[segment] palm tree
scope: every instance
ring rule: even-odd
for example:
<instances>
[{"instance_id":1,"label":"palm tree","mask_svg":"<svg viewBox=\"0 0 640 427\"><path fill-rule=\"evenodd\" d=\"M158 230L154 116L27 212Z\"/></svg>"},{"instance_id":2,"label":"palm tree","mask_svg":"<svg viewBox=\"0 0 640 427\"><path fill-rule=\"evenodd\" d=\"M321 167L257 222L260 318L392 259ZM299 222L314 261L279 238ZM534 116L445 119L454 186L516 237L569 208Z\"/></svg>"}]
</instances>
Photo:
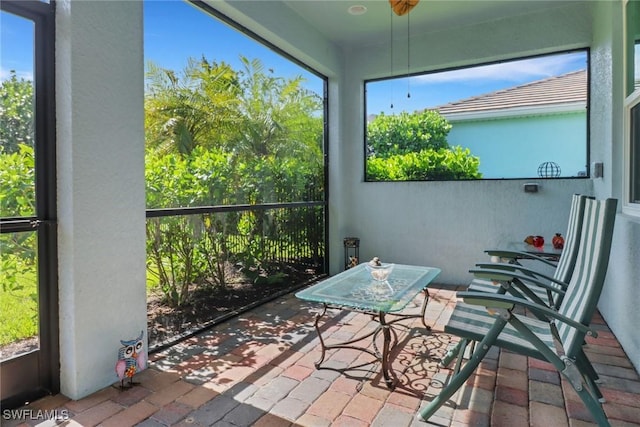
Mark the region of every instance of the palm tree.
<instances>
[{"instance_id":1,"label":"palm tree","mask_svg":"<svg viewBox=\"0 0 640 427\"><path fill-rule=\"evenodd\" d=\"M149 148L163 153L176 152L186 155L190 154L196 146L214 147L220 145L230 131L236 127L239 122L237 112L239 86L236 73L227 63L211 64L203 57L200 61L190 59L180 78L174 71L159 67L152 62L148 64L147 78L148 82L145 100L146 124L146 143Z\"/></svg>"}]
</instances>

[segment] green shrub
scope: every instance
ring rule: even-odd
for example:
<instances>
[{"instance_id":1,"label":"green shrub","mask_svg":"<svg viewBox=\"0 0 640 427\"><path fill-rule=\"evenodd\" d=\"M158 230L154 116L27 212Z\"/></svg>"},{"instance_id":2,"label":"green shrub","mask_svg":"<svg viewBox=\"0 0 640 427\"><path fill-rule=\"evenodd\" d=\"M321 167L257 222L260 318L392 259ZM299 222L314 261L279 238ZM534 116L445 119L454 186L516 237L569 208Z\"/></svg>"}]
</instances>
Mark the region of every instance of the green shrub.
<instances>
[{"instance_id":1,"label":"green shrub","mask_svg":"<svg viewBox=\"0 0 640 427\"><path fill-rule=\"evenodd\" d=\"M3 80L0 84L0 145L5 153L13 153L19 150L21 144L32 146L34 141L34 94L33 81L22 78L18 78L15 70L10 70L9 74L9 78Z\"/></svg>"},{"instance_id":2,"label":"green shrub","mask_svg":"<svg viewBox=\"0 0 640 427\"><path fill-rule=\"evenodd\" d=\"M216 204L222 204L228 200L230 193L234 191L229 181L233 174L230 162L230 155L201 147L197 147L188 155L182 155L178 153L169 153L163 154L152 152L147 153L145 169L147 207L151 209L156 208L199 206L206 206Z\"/></svg>"},{"instance_id":3,"label":"green shrub","mask_svg":"<svg viewBox=\"0 0 640 427\"><path fill-rule=\"evenodd\" d=\"M430 149L435 150L449 147L446 138L451 128L447 120L436 111L426 110L419 113L410 114L405 112L395 115L386 116L383 112L367 125L367 145L369 153L377 158L410 153L414 153Z\"/></svg>"},{"instance_id":4,"label":"green shrub","mask_svg":"<svg viewBox=\"0 0 640 427\"><path fill-rule=\"evenodd\" d=\"M3 147L0 147L0 185L2 189L0 192L0 216L5 217L34 216L35 210L35 164L33 147L25 144L18 144L14 152L5 152Z\"/></svg>"},{"instance_id":5,"label":"green shrub","mask_svg":"<svg viewBox=\"0 0 640 427\"><path fill-rule=\"evenodd\" d=\"M193 286L199 283L203 273L204 266L197 247L197 239L202 230L202 223L196 215L187 217L168 217L151 219L147 220L147 271L156 278L156 282L164 297L165 302L172 306L182 306L189 302L190 296Z\"/></svg>"},{"instance_id":6,"label":"green shrub","mask_svg":"<svg viewBox=\"0 0 640 427\"><path fill-rule=\"evenodd\" d=\"M367 180L374 181L402 181L480 179L481 175L478 170L479 166L479 159L471 155L470 150L458 146L450 148L441 148L437 150L423 150L419 152L396 155L385 158L373 157L368 159L366 172Z\"/></svg>"}]
</instances>

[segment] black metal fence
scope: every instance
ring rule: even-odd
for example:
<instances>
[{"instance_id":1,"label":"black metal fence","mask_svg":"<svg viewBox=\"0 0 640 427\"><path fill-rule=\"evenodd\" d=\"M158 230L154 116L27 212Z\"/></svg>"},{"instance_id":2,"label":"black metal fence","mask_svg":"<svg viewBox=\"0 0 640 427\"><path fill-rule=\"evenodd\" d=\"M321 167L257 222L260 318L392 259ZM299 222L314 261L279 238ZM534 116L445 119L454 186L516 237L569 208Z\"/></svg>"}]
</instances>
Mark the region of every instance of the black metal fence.
<instances>
[{"instance_id":1,"label":"black metal fence","mask_svg":"<svg viewBox=\"0 0 640 427\"><path fill-rule=\"evenodd\" d=\"M322 201L168 209L147 210L147 263L150 348L153 348L189 335L228 315L259 304L326 274L326 235L325 228L326 202ZM168 312L176 319L169 319ZM167 309L158 310L159 305Z\"/></svg>"}]
</instances>

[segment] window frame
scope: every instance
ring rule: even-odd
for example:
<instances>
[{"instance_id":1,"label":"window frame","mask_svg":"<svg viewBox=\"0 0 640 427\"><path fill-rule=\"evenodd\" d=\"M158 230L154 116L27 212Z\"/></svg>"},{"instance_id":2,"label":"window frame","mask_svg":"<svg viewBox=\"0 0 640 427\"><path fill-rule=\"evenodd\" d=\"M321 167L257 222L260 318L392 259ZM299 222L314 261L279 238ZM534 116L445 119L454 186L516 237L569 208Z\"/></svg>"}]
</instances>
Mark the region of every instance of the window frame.
<instances>
[{"instance_id":1,"label":"window frame","mask_svg":"<svg viewBox=\"0 0 640 427\"><path fill-rule=\"evenodd\" d=\"M32 386L32 390L4 396L0 406L9 406L20 405L49 393L56 393L60 391L59 341L57 224L56 139L55 55L56 13L56 1L31 1L5 0L0 3L0 10L34 21L34 74L33 78L34 92L34 135L36 207L35 216L19 218L2 218L9 221L1 226L7 232L32 231L37 229L38 272L39 348L37 352L29 353L4 361L8 369L22 375L24 384L33 384L31 379L23 375L27 372L19 369L26 369L38 378L38 383ZM23 364L11 364L22 358L36 357L37 365Z\"/></svg>"},{"instance_id":2,"label":"window frame","mask_svg":"<svg viewBox=\"0 0 640 427\"><path fill-rule=\"evenodd\" d=\"M364 102L363 113L363 182L368 183L395 182L463 182L488 181L506 181L539 179L543 180L552 179L591 179L590 121L591 77L591 49L587 46L576 48L549 52L541 54L513 57L500 60L469 64L457 67L438 68L431 70L392 76L367 79L363 81L363 96ZM555 55L568 54L579 52L584 52L586 56L587 85L585 133L586 137L585 146L585 176L556 177L558 178L527 177L490 178L470 179L442 180L390 181L376 181L367 179L367 151L368 153L367 138L368 115L367 108L367 84L386 80L408 78L412 77L467 69L530 59L547 57Z\"/></svg>"},{"instance_id":3,"label":"window frame","mask_svg":"<svg viewBox=\"0 0 640 427\"><path fill-rule=\"evenodd\" d=\"M632 182L634 175L640 174L637 163L640 159L640 136L632 135L634 131L640 133L640 122L635 122L635 129L632 129L631 112L634 108L640 109L640 89L636 89L631 95L626 98L623 111L624 111L624 155L623 153L624 164L623 206L622 207L623 213L640 218L640 201L633 201L632 193L633 189ZM640 193L640 188L636 188L635 192Z\"/></svg>"}]
</instances>

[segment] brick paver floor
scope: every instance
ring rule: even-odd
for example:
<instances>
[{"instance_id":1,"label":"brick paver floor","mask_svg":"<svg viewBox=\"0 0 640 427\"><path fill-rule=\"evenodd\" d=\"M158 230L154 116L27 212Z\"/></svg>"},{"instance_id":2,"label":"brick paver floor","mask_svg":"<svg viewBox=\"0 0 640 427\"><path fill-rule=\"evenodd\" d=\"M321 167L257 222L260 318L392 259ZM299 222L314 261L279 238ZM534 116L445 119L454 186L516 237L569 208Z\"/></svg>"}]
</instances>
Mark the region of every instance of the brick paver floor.
<instances>
[{"instance_id":1,"label":"brick paver floor","mask_svg":"<svg viewBox=\"0 0 640 427\"><path fill-rule=\"evenodd\" d=\"M136 376L137 386L123 391L115 384L78 401L72 401L61 395L49 396L25 407L34 419L20 421L3 419L3 425L131 426L373 426L395 427L436 425L449 426L594 426L591 416L572 389L549 364L505 351L492 350L463 388L426 423L415 420L416 411L438 393L450 370L438 368L438 361L455 338L441 332L455 302L455 288L433 285L426 316L433 329L428 333L416 319L401 322L393 357L393 366L398 382L394 392L388 389L381 378L378 364L363 364L372 360L371 356L351 349L331 350L322 365L330 369L316 369L313 364L319 357L319 342L312 324L319 307L287 295L230 320L151 357L150 367ZM604 408L613 426L640 426L640 378L601 316L596 315L594 322L600 337L587 339L586 351L602 380L601 389L607 400ZM371 330L375 324L368 315L333 310L322 327L328 342L342 341ZM58 414L64 420L37 420L39 414ZM409 309L418 311L420 302L419 298Z\"/></svg>"}]
</instances>

